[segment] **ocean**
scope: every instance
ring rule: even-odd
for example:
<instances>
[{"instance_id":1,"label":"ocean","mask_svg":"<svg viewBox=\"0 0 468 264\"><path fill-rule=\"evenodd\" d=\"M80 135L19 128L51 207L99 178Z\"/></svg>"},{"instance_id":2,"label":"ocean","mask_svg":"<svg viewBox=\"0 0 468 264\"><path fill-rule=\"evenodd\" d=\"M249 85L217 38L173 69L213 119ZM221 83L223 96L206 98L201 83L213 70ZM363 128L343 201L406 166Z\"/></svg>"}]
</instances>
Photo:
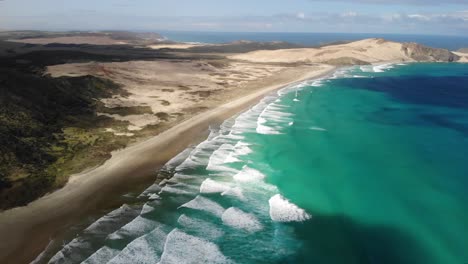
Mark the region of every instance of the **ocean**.
<instances>
[{"instance_id":1,"label":"ocean","mask_svg":"<svg viewBox=\"0 0 468 264\"><path fill-rule=\"evenodd\" d=\"M258 41L262 42L277 41L281 41L310 46L326 44L338 41L353 41L368 38L382 38L393 41L402 42L416 42L428 46L438 48L443 48L455 51L461 48L468 48L468 36L447 36L425 35L397 34L382 34L360 33L279 33L257 32L195 32L173 31L160 31L161 34L171 40L182 42L220 43L226 43L241 40Z\"/></svg>"},{"instance_id":2,"label":"ocean","mask_svg":"<svg viewBox=\"0 0 468 264\"><path fill-rule=\"evenodd\" d=\"M169 162L157 174L168 178L162 182L148 186L142 193L129 193L123 198L125 202L97 219L58 248L45 252L40 261L54 263L375 263L433 264L468 263L468 64L415 63L342 68L326 78L308 81L287 87L266 97L254 107L226 121L218 128L212 128L210 136L202 143L187 149Z\"/></svg>"}]
</instances>

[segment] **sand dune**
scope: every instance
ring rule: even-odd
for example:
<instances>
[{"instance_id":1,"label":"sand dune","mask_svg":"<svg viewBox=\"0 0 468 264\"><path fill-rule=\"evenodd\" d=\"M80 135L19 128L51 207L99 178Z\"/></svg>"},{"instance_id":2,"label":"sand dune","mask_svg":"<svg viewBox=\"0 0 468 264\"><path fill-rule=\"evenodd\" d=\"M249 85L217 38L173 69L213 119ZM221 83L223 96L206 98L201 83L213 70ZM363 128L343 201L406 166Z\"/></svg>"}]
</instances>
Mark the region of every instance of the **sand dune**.
<instances>
[{"instance_id":1,"label":"sand dune","mask_svg":"<svg viewBox=\"0 0 468 264\"><path fill-rule=\"evenodd\" d=\"M459 56L460 56L460 60L457 62L461 62L468 63L468 53L458 52L452 52L455 54Z\"/></svg>"},{"instance_id":2,"label":"sand dune","mask_svg":"<svg viewBox=\"0 0 468 264\"><path fill-rule=\"evenodd\" d=\"M325 63L336 60L340 58L352 58L364 62L370 63L382 61L412 61L409 57L404 54L401 43L387 41L380 39L367 39L346 44L327 46L320 48L309 48L293 49L269 51L256 51L248 53L231 56L232 59L260 62L286 62L290 63L299 62L316 62Z\"/></svg>"},{"instance_id":3,"label":"sand dune","mask_svg":"<svg viewBox=\"0 0 468 264\"><path fill-rule=\"evenodd\" d=\"M223 61L219 62L207 61L169 61L160 60L156 61L139 61L100 63L96 62L86 63L74 63L49 66L46 73L54 77L68 76L73 77L91 75L111 80L121 85L127 91L126 95L101 99L106 108L131 107L150 107L152 112L137 115L133 114L124 115L100 113L101 114L122 121L129 121L128 131L119 131L115 133L128 135L129 131L138 131L150 125L162 124L167 122L189 117L201 110L212 108L214 104L225 101L230 98L235 97L237 93L243 93L247 90L255 89L256 83L266 78L270 78L293 68L288 66ZM164 113L164 120L157 116L158 113Z\"/></svg>"},{"instance_id":4,"label":"sand dune","mask_svg":"<svg viewBox=\"0 0 468 264\"><path fill-rule=\"evenodd\" d=\"M286 49L269 51L263 50L230 56L231 59L255 62L272 63L270 62L297 63L312 63L347 64L362 64L389 61L409 62L421 60L434 61L441 61L445 60L445 56L450 56L449 52L444 50L428 48L414 43L401 43L389 41L382 39L373 38L353 42L345 44L326 46L321 48Z\"/></svg>"}]
</instances>

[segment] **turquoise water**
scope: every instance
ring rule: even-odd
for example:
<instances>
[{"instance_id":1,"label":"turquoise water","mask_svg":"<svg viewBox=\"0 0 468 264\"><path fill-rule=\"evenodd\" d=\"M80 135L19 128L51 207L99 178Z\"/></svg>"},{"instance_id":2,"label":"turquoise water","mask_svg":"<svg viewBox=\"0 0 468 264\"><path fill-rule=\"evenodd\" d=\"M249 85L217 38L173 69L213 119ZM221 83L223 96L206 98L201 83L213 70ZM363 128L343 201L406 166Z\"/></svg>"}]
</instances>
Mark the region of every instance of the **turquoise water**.
<instances>
[{"instance_id":1,"label":"turquoise water","mask_svg":"<svg viewBox=\"0 0 468 264\"><path fill-rule=\"evenodd\" d=\"M468 66L459 64L410 64L355 67L341 70L326 79L311 81L286 88L268 97L251 109L227 121L218 129L213 129L207 141L185 151L168 163L159 174L173 176L159 184L154 184L141 194L131 195L128 203L97 220L51 256L50 263L410 263L467 263L468 257Z\"/></svg>"}]
</instances>

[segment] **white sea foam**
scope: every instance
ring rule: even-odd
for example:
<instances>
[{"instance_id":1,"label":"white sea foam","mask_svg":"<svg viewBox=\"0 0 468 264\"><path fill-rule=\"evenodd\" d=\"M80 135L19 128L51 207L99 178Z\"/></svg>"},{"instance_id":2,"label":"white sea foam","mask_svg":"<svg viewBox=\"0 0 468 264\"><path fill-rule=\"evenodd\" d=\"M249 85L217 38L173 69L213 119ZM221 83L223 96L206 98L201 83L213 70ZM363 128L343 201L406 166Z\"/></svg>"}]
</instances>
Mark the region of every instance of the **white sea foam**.
<instances>
[{"instance_id":1,"label":"white sea foam","mask_svg":"<svg viewBox=\"0 0 468 264\"><path fill-rule=\"evenodd\" d=\"M236 173L237 171L238 170L226 166L226 160L229 155L233 153L234 146L230 144L223 144L216 150L212 153L210 157L208 162L207 169L212 171L216 171L231 172Z\"/></svg>"},{"instance_id":2,"label":"white sea foam","mask_svg":"<svg viewBox=\"0 0 468 264\"><path fill-rule=\"evenodd\" d=\"M242 188L238 187L234 187L225 191L220 195L225 196L229 196L236 197L241 200L245 200L245 197L243 193Z\"/></svg>"},{"instance_id":3,"label":"white sea foam","mask_svg":"<svg viewBox=\"0 0 468 264\"><path fill-rule=\"evenodd\" d=\"M223 223L234 228L239 229L243 229L250 232L255 232L259 231L263 228L262 225L254 215L246 213L239 209L232 206L223 213L222 218Z\"/></svg>"},{"instance_id":4,"label":"white sea foam","mask_svg":"<svg viewBox=\"0 0 468 264\"><path fill-rule=\"evenodd\" d=\"M251 145L240 141L238 141L235 146L232 147L228 153L226 159L225 157L224 163L233 163L240 162L242 161L238 158L240 157L251 153L253 151L248 147Z\"/></svg>"},{"instance_id":5,"label":"white sea foam","mask_svg":"<svg viewBox=\"0 0 468 264\"><path fill-rule=\"evenodd\" d=\"M143 217L142 216L138 216L132 221L127 224L120 229L113 233L108 236L108 238L112 240L121 239L125 237L137 237L149 232L159 225L161 224L157 222Z\"/></svg>"},{"instance_id":6,"label":"white sea foam","mask_svg":"<svg viewBox=\"0 0 468 264\"><path fill-rule=\"evenodd\" d=\"M138 212L126 205L122 205L121 207L113 211L102 217L89 226L83 232L87 234L100 235L104 235L116 231L124 223L137 216Z\"/></svg>"},{"instance_id":7,"label":"white sea foam","mask_svg":"<svg viewBox=\"0 0 468 264\"><path fill-rule=\"evenodd\" d=\"M201 238L189 235L183 232L178 229L174 229L168 236L164 247L164 251L161 258L160 264L196 263L204 263L221 264L230 263L230 260L225 256L221 252L217 245Z\"/></svg>"},{"instance_id":8,"label":"white sea foam","mask_svg":"<svg viewBox=\"0 0 468 264\"><path fill-rule=\"evenodd\" d=\"M191 230L189 231L194 232L198 235L199 234L204 237L210 239L214 240L224 235L224 232L214 224L210 222L195 218L190 217L184 214L182 214L177 221L180 226L186 231Z\"/></svg>"},{"instance_id":9,"label":"white sea foam","mask_svg":"<svg viewBox=\"0 0 468 264\"><path fill-rule=\"evenodd\" d=\"M373 66L367 65L363 65L365 66L360 66L360 70L363 72L374 72Z\"/></svg>"},{"instance_id":10,"label":"white sea foam","mask_svg":"<svg viewBox=\"0 0 468 264\"><path fill-rule=\"evenodd\" d=\"M241 160L237 158L233 152L232 152L228 154L224 161L224 163L234 163L241 162Z\"/></svg>"},{"instance_id":11,"label":"white sea foam","mask_svg":"<svg viewBox=\"0 0 468 264\"><path fill-rule=\"evenodd\" d=\"M310 130L323 131L328 131L326 129L319 127L318 127L313 126L309 128Z\"/></svg>"},{"instance_id":12,"label":"white sea foam","mask_svg":"<svg viewBox=\"0 0 468 264\"><path fill-rule=\"evenodd\" d=\"M148 198L150 200L154 200L161 199L161 198L158 194L154 193L155 194L151 194Z\"/></svg>"},{"instance_id":13,"label":"white sea foam","mask_svg":"<svg viewBox=\"0 0 468 264\"><path fill-rule=\"evenodd\" d=\"M106 246L104 246L97 251L92 255L80 264L99 264L106 263L120 253L120 250L111 248Z\"/></svg>"},{"instance_id":14,"label":"white sea foam","mask_svg":"<svg viewBox=\"0 0 468 264\"><path fill-rule=\"evenodd\" d=\"M219 129L216 129L210 126L209 129L210 133L208 137L207 136L207 140L198 145L198 147L203 144L209 142L214 138L219 135Z\"/></svg>"},{"instance_id":15,"label":"white sea foam","mask_svg":"<svg viewBox=\"0 0 468 264\"><path fill-rule=\"evenodd\" d=\"M192 180L198 178L196 175L189 175L178 173L176 173L171 179L171 180L179 182L182 181L188 180Z\"/></svg>"},{"instance_id":16,"label":"white sea foam","mask_svg":"<svg viewBox=\"0 0 468 264\"><path fill-rule=\"evenodd\" d=\"M319 87L323 86L323 81L320 79L315 81L310 85L314 87Z\"/></svg>"},{"instance_id":17,"label":"white sea foam","mask_svg":"<svg viewBox=\"0 0 468 264\"><path fill-rule=\"evenodd\" d=\"M223 207L217 203L209 199L199 195L199 196L190 201L185 204L182 205L178 208L188 208L196 210L205 211L220 217L224 211Z\"/></svg>"},{"instance_id":18,"label":"white sea foam","mask_svg":"<svg viewBox=\"0 0 468 264\"><path fill-rule=\"evenodd\" d=\"M268 126L262 125L264 124L259 124L256 130L258 134L273 135L277 135L282 134L282 133L274 128Z\"/></svg>"},{"instance_id":19,"label":"white sea foam","mask_svg":"<svg viewBox=\"0 0 468 264\"><path fill-rule=\"evenodd\" d=\"M160 259L164 246L164 242L167 235L160 226L154 230L150 233L144 236L138 238L133 241L129 244L117 255L108 262L110 264L128 264L126 263L150 264L157 263Z\"/></svg>"},{"instance_id":20,"label":"white sea foam","mask_svg":"<svg viewBox=\"0 0 468 264\"><path fill-rule=\"evenodd\" d=\"M194 194L198 191L198 187L193 185L189 185L184 183L178 182L179 183L169 185L169 184L166 185L162 188L160 193L159 194L161 195L165 193L175 194L184 195L190 195Z\"/></svg>"},{"instance_id":21,"label":"white sea foam","mask_svg":"<svg viewBox=\"0 0 468 264\"><path fill-rule=\"evenodd\" d=\"M184 160L180 165L175 168L177 172L178 171L181 171L186 169L193 168L198 166L203 165L203 161L194 156L190 156L185 160Z\"/></svg>"},{"instance_id":22,"label":"white sea foam","mask_svg":"<svg viewBox=\"0 0 468 264\"><path fill-rule=\"evenodd\" d=\"M376 73L384 72L383 68L380 66L374 66L373 68L373 72L378 72Z\"/></svg>"},{"instance_id":23,"label":"white sea foam","mask_svg":"<svg viewBox=\"0 0 468 264\"><path fill-rule=\"evenodd\" d=\"M158 184L161 186L163 186L167 184L168 183L168 179L164 179Z\"/></svg>"},{"instance_id":24,"label":"white sea foam","mask_svg":"<svg viewBox=\"0 0 468 264\"><path fill-rule=\"evenodd\" d=\"M386 71L386 70L394 68L392 64L383 64L379 65L373 66L373 71L379 73Z\"/></svg>"},{"instance_id":25,"label":"white sea foam","mask_svg":"<svg viewBox=\"0 0 468 264\"><path fill-rule=\"evenodd\" d=\"M247 166L242 167L244 168L237 174L233 176L234 180L241 182L247 182L260 181L264 179L265 177L265 175L259 171L255 169L251 168Z\"/></svg>"},{"instance_id":26,"label":"white sea foam","mask_svg":"<svg viewBox=\"0 0 468 264\"><path fill-rule=\"evenodd\" d=\"M208 139L201 143L192 151L187 159L174 169L177 171L181 171L187 169L193 168L199 166L207 165L208 159L211 154L215 150L219 147L218 143L210 139Z\"/></svg>"},{"instance_id":27,"label":"white sea foam","mask_svg":"<svg viewBox=\"0 0 468 264\"><path fill-rule=\"evenodd\" d=\"M87 258L83 255L93 247L90 242L80 237L77 237L70 242L66 245L57 253L50 259L49 263L53 264L54 263L80 262Z\"/></svg>"},{"instance_id":28,"label":"white sea foam","mask_svg":"<svg viewBox=\"0 0 468 264\"><path fill-rule=\"evenodd\" d=\"M267 102L272 100L277 97L267 96L259 103L247 111L239 115L235 120L235 122L231 129L231 133L235 134L239 134L247 132L255 132L258 124L257 123L258 116L261 114L267 105Z\"/></svg>"},{"instance_id":29,"label":"white sea foam","mask_svg":"<svg viewBox=\"0 0 468 264\"><path fill-rule=\"evenodd\" d=\"M141 215L147 214L153 212L155 209L156 208L152 206L148 203L145 203L142 208L140 214Z\"/></svg>"},{"instance_id":30,"label":"white sea foam","mask_svg":"<svg viewBox=\"0 0 468 264\"><path fill-rule=\"evenodd\" d=\"M268 134L272 135L277 134L282 134L281 129L287 124L293 121L292 118L294 114L285 111L290 106L275 103L271 103L265 107L265 108L261 113L257 119L257 125L256 132L260 134Z\"/></svg>"},{"instance_id":31,"label":"white sea foam","mask_svg":"<svg viewBox=\"0 0 468 264\"><path fill-rule=\"evenodd\" d=\"M234 148L234 149L236 156L248 155L249 154L253 152L251 148L250 147L249 148L250 144L240 141L238 142L237 142Z\"/></svg>"},{"instance_id":32,"label":"white sea foam","mask_svg":"<svg viewBox=\"0 0 468 264\"><path fill-rule=\"evenodd\" d=\"M336 79L343 78L347 78L352 77L349 74L349 68L345 68L343 69L342 69L335 71L331 77L328 79Z\"/></svg>"},{"instance_id":33,"label":"white sea foam","mask_svg":"<svg viewBox=\"0 0 468 264\"><path fill-rule=\"evenodd\" d=\"M152 194L160 192L161 188L158 184L153 184L144 191L137 197L140 198L151 196Z\"/></svg>"},{"instance_id":34,"label":"white sea foam","mask_svg":"<svg viewBox=\"0 0 468 264\"><path fill-rule=\"evenodd\" d=\"M187 148L176 156L170 160L164 165L163 169L170 170L174 169L185 161L190 155L193 150L193 148Z\"/></svg>"},{"instance_id":35,"label":"white sea foam","mask_svg":"<svg viewBox=\"0 0 468 264\"><path fill-rule=\"evenodd\" d=\"M200 189L200 193L222 193L230 189L230 188L228 185L211 180L213 179L208 178L201 184Z\"/></svg>"},{"instance_id":36,"label":"white sea foam","mask_svg":"<svg viewBox=\"0 0 468 264\"><path fill-rule=\"evenodd\" d=\"M278 194L270 198L269 202L270 210L270 216L273 221L282 222L298 222L307 220L312 217L305 211L289 201L279 194Z\"/></svg>"}]
</instances>

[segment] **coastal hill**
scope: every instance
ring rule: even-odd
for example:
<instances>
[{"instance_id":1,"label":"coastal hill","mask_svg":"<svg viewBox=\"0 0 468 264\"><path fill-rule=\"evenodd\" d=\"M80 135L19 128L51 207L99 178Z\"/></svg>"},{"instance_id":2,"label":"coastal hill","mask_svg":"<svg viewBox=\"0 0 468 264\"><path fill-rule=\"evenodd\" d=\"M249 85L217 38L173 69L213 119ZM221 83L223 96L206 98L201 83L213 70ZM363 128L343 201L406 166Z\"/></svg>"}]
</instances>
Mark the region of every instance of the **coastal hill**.
<instances>
[{"instance_id":1,"label":"coastal hill","mask_svg":"<svg viewBox=\"0 0 468 264\"><path fill-rule=\"evenodd\" d=\"M312 48L292 49L268 51L256 51L244 54L234 55L229 58L233 59L254 62L273 63L271 62L296 63L321 63L338 65L349 64L362 64L375 63L385 61L393 61L406 62L423 61L450 62L460 60L459 56L447 50L427 47L414 43L401 43L389 41L382 39L367 39L363 40L339 45L332 45L319 48Z\"/></svg>"}]
</instances>

